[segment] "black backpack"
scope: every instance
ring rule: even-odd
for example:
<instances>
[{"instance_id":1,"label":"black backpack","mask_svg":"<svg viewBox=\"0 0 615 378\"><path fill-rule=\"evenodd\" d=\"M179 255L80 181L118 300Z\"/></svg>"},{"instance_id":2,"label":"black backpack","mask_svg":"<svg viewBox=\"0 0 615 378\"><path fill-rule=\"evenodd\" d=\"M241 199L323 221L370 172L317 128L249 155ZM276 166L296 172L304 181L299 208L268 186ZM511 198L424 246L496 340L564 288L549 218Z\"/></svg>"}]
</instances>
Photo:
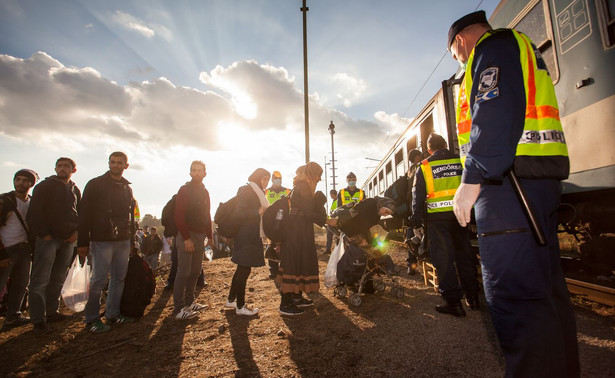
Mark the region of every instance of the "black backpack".
<instances>
[{"instance_id":1,"label":"black backpack","mask_svg":"<svg viewBox=\"0 0 615 378\"><path fill-rule=\"evenodd\" d=\"M177 235L178 231L175 220L175 212L177 193L167 202L162 211L161 219L161 223L164 228L164 237L172 237Z\"/></svg>"},{"instance_id":2,"label":"black backpack","mask_svg":"<svg viewBox=\"0 0 615 378\"><path fill-rule=\"evenodd\" d=\"M233 238L237 233L239 228L239 224L233 216L233 214L238 203L238 197L236 196L226 202L220 203L218 207L214 216L214 221L217 226L217 233L222 236L226 238Z\"/></svg>"},{"instance_id":3,"label":"black backpack","mask_svg":"<svg viewBox=\"0 0 615 378\"><path fill-rule=\"evenodd\" d=\"M337 277L340 283L352 285L358 283L365 271L365 267L367 262L367 256L361 248L353 244L348 243L345 247L345 250L337 265Z\"/></svg>"},{"instance_id":4,"label":"black backpack","mask_svg":"<svg viewBox=\"0 0 615 378\"><path fill-rule=\"evenodd\" d=\"M288 219L289 209L289 197L282 197L268 207L263 214L262 219L263 230L266 236L273 242L280 242L284 241L286 233L286 220Z\"/></svg>"},{"instance_id":5,"label":"black backpack","mask_svg":"<svg viewBox=\"0 0 615 378\"><path fill-rule=\"evenodd\" d=\"M126 316L139 318L144 315L145 308L151 303L151 299L155 291L156 283L153 272L145 260L137 254L130 255L120 306L120 313Z\"/></svg>"}]
</instances>

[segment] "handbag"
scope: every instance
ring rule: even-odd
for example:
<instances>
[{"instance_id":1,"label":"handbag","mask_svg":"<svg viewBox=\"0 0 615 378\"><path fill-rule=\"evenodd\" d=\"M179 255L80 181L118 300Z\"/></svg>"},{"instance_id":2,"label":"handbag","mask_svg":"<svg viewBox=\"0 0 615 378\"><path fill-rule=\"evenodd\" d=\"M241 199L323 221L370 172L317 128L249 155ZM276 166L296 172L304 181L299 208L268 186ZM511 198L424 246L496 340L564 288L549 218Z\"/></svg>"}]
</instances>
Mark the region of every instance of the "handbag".
<instances>
[{"instance_id":1,"label":"handbag","mask_svg":"<svg viewBox=\"0 0 615 378\"><path fill-rule=\"evenodd\" d=\"M70 269L61 291L61 295L66 307L76 312L80 312L84 310L88 299L89 289L89 284L91 273L91 267L87 263L87 259L85 259L83 265L80 265L78 256L76 256Z\"/></svg>"},{"instance_id":2,"label":"handbag","mask_svg":"<svg viewBox=\"0 0 615 378\"><path fill-rule=\"evenodd\" d=\"M341 258L344 254L345 250L344 241L344 237L342 236L331 254L328 262L327 267L325 272L324 281L325 286L329 288L334 286L339 285L339 281L337 277L337 269L338 263Z\"/></svg>"}]
</instances>

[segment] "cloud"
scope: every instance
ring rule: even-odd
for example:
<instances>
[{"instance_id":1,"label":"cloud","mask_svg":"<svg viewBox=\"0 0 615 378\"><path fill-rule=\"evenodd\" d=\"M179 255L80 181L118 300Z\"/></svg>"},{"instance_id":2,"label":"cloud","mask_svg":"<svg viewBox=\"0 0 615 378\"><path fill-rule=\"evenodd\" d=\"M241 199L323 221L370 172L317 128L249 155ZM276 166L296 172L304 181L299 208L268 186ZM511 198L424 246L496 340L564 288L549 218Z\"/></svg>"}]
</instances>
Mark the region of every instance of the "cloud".
<instances>
[{"instance_id":1,"label":"cloud","mask_svg":"<svg viewBox=\"0 0 615 378\"><path fill-rule=\"evenodd\" d=\"M117 10L112 16L112 20L127 30L133 31L149 39L159 36L168 41L172 41L172 33L170 29L162 25L155 23L148 23L127 13Z\"/></svg>"},{"instance_id":2,"label":"cloud","mask_svg":"<svg viewBox=\"0 0 615 378\"><path fill-rule=\"evenodd\" d=\"M345 73L336 73L332 78L332 82L336 84L337 98L340 99L345 107L350 107L353 101L360 98L366 90L367 86L364 80L353 77Z\"/></svg>"},{"instance_id":3,"label":"cloud","mask_svg":"<svg viewBox=\"0 0 615 378\"><path fill-rule=\"evenodd\" d=\"M387 130L387 136L389 139L396 140L403 133L413 120L413 118L408 119L400 116L396 113L392 114L388 114L383 111L379 111L374 114L375 119L381 123Z\"/></svg>"},{"instance_id":4,"label":"cloud","mask_svg":"<svg viewBox=\"0 0 615 378\"><path fill-rule=\"evenodd\" d=\"M301 159L304 141L303 95L286 69L252 61L239 61L226 67L218 66L211 70L200 73L200 80L211 89L205 91L176 85L164 77L151 81L121 85L105 78L92 67L67 67L44 52L38 52L26 60L0 54L0 134L44 145L53 145L61 148L95 143L109 146L121 144L143 149L164 150L177 147L191 147L206 151L237 151L243 155L260 153L257 140L273 141L280 145L276 151ZM376 114L375 121L351 119L343 112L325 105L317 95L310 95L310 138L314 141L329 140L328 124L332 121L336 124L336 146L343 150L379 151L385 148L386 135L397 132L396 123L401 128L407 120L380 112ZM312 142L312 150L320 156L329 150L329 144Z\"/></svg>"}]
</instances>

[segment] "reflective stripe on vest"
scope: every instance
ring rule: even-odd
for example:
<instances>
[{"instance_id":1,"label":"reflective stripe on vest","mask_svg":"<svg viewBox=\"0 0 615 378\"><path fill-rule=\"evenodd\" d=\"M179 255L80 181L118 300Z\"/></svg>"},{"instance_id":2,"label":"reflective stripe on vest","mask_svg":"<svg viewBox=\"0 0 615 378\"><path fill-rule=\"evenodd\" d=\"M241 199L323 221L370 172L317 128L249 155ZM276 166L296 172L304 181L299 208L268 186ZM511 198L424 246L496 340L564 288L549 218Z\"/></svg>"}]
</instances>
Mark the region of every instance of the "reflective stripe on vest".
<instances>
[{"instance_id":1,"label":"reflective stripe on vest","mask_svg":"<svg viewBox=\"0 0 615 378\"><path fill-rule=\"evenodd\" d=\"M360 189L351 196L350 197L350 193L345 189L341 189L341 194L342 206L343 206L353 201L358 203L364 199L364 191Z\"/></svg>"},{"instance_id":2,"label":"reflective stripe on vest","mask_svg":"<svg viewBox=\"0 0 615 378\"><path fill-rule=\"evenodd\" d=\"M516 156L563 156L567 157L568 153L565 139L559 116L559 112L553 84L546 70L538 69L534 48L529 38L522 33L512 30L519 46L520 54L520 60L523 74L526 99L525 121L522 135L517 145ZM461 160L464 165L466 156L471 147L470 142L470 133L472 124L470 102L466 95L471 93L473 83L471 69L466 72L459 91L457 105L456 118ZM476 47L472 50L467 63L467 67L472 67ZM476 45L493 34L499 30L493 30L484 34L479 40Z\"/></svg>"},{"instance_id":3,"label":"reflective stripe on vest","mask_svg":"<svg viewBox=\"0 0 615 378\"><path fill-rule=\"evenodd\" d=\"M459 158L453 159L431 161L423 160L421 163L421 168L426 186L426 201L428 213L453 211L453 198L461 182L462 166Z\"/></svg>"},{"instance_id":4,"label":"reflective stripe on vest","mask_svg":"<svg viewBox=\"0 0 615 378\"><path fill-rule=\"evenodd\" d=\"M284 188L281 191L277 192L273 191L275 190L267 189L265 194L269 204L273 204L274 203L279 199L283 197L287 197L289 195L290 191L289 189Z\"/></svg>"}]
</instances>

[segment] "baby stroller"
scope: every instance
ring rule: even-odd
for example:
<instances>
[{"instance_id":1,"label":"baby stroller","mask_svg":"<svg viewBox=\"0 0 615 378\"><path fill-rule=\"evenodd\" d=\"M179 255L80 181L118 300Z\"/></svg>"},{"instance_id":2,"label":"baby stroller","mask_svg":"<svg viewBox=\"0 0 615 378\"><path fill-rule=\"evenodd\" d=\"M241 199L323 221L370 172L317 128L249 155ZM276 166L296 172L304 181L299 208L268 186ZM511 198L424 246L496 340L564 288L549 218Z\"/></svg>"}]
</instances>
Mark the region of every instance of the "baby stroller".
<instances>
[{"instance_id":1,"label":"baby stroller","mask_svg":"<svg viewBox=\"0 0 615 378\"><path fill-rule=\"evenodd\" d=\"M348 300L351 305L358 306L362 304L362 296L367 293L384 292L389 286L391 295L397 299L403 298L405 293L394 274L394 263L389 255L387 246L383 238L375 238L372 244L359 246L356 241L337 230L333 230L340 235L338 246L331 256L325 277L325 284L329 287L334 286L334 294L339 298L343 298L349 293ZM334 264L337 284L327 285L332 282L331 277ZM329 274L329 280L326 279Z\"/></svg>"}]
</instances>

